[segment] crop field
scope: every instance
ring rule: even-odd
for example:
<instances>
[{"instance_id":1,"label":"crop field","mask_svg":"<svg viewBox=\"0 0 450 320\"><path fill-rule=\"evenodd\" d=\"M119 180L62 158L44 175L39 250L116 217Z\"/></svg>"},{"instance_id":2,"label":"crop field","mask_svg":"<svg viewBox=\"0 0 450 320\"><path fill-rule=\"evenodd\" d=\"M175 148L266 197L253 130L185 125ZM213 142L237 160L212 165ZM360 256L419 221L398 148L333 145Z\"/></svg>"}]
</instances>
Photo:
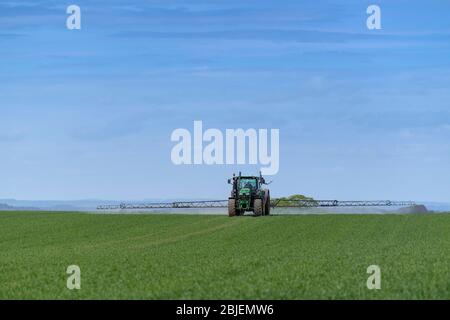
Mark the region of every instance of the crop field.
<instances>
[{"instance_id":1,"label":"crop field","mask_svg":"<svg viewBox=\"0 0 450 320\"><path fill-rule=\"evenodd\" d=\"M394 215L284 215L257 218L251 217L230 218L216 215L148 214L104 214L29 212L0 212L0 299L324 299L385 299L450 298L450 214ZM69 290L66 286L68 265L78 265L81 270L81 290ZM367 267L375 264L381 268L381 290L367 290Z\"/></svg>"}]
</instances>

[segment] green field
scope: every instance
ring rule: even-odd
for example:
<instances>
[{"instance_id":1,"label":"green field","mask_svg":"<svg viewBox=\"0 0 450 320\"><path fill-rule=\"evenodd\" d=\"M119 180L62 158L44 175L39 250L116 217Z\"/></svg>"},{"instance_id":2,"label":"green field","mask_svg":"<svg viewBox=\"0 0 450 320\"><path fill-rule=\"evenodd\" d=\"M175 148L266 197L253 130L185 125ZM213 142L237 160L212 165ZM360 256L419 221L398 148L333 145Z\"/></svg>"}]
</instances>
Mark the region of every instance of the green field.
<instances>
[{"instance_id":1,"label":"green field","mask_svg":"<svg viewBox=\"0 0 450 320\"><path fill-rule=\"evenodd\" d=\"M89 299L308 299L312 298L327 299L373 299L450 298L450 214L404 215L289 215L254 218L250 217L231 218L211 215L139 215L28 212L1 212L0 217L0 299ZM73 264L81 267L81 290L67 290L66 285L66 267ZM367 290L367 267L373 264L379 265L382 273L382 290Z\"/></svg>"}]
</instances>

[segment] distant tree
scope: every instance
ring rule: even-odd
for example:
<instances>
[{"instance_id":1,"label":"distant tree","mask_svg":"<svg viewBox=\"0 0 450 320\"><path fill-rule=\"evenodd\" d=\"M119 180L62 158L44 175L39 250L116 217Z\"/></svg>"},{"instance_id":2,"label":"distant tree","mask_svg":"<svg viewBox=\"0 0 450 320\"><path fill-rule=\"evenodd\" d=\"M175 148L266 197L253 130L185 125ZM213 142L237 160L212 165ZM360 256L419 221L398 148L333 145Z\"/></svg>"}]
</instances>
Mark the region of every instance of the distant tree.
<instances>
[{"instance_id":1,"label":"distant tree","mask_svg":"<svg viewBox=\"0 0 450 320\"><path fill-rule=\"evenodd\" d=\"M278 207L284 207L292 205L297 201L304 200L310 201L314 202L315 201L312 197L308 197L304 195L299 194L295 194L287 197L283 197L274 199L274 200L277 204Z\"/></svg>"}]
</instances>

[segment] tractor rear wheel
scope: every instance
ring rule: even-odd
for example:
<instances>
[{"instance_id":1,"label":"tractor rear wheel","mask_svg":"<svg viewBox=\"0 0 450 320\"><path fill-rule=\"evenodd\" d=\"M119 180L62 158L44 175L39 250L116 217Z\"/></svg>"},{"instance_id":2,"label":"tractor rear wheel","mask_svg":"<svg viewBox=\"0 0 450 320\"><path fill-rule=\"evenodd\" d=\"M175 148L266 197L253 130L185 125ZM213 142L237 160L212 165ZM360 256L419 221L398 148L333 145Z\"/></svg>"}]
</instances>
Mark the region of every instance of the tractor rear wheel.
<instances>
[{"instance_id":1,"label":"tractor rear wheel","mask_svg":"<svg viewBox=\"0 0 450 320\"><path fill-rule=\"evenodd\" d=\"M233 217L236 216L237 212L236 207L236 199L229 199L228 202L228 213L229 217Z\"/></svg>"},{"instance_id":2,"label":"tractor rear wheel","mask_svg":"<svg viewBox=\"0 0 450 320\"><path fill-rule=\"evenodd\" d=\"M265 215L268 215L266 216L270 215L270 208L271 210L270 203L270 196L268 196L266 200L265 207Z\"/></svg>"},{"instance_id":3,"label":"tractor rear wheel","mask_svg":"<svg viewBox=\"0 0 450 320\"><path fill-rule=\"evenodd\" d=\"M259 216L263 215L264 214L264 210L263 203L262 199L255 199L254 202L254 215Z\"/></svg>"}]
</instances>

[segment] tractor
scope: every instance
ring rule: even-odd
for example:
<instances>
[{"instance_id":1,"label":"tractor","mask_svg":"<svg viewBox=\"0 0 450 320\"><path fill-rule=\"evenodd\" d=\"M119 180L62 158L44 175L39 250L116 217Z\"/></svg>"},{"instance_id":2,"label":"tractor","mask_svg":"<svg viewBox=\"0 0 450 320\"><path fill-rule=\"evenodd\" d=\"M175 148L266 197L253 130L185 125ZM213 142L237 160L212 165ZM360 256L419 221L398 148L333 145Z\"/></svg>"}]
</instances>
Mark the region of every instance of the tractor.
<instances>
[{"instance_id":1,"label":"tractor","mask_svg":"<svg viewBox=\"0 0 450 320\"><path fill-rule=\"evenodd\" d=\"M241 216L245 214L245 212L253 212L254 216L270 215L270 193L268 189L261 188L262 186L267 184L261 174L259 176L242 176L240 171L237 177L234 173L232 178L228 179L228 183L232 185L231 195L228 200L228 214L230 217L237 216Z\"/></svg>"}]
</instances>

